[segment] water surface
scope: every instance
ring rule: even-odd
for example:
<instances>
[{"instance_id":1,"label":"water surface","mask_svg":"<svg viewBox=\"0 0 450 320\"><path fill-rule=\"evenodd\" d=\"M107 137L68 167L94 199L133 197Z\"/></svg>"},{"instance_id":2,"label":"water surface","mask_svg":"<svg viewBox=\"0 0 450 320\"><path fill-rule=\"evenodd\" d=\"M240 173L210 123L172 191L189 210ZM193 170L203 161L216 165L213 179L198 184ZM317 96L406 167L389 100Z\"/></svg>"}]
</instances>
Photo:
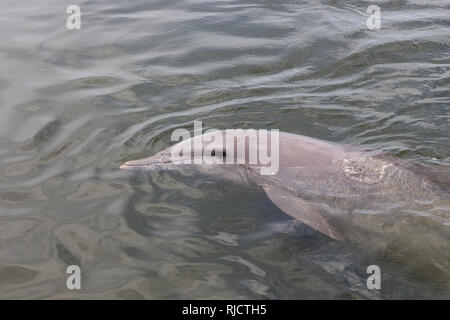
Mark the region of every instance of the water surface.
<instances>
[{"instance_id":1,"label":"water surface","mask_svg":"<svg viewBox=\"0 0 450 320\"><path fill-rule=\"evenodd\" d=\"M68 30L65 25L67 3L55 0L32 1L3 0L0 28L0 299L99 298L130 299L203 298L360 299L449 298L449 250L437 253L424 243L389 242L379 251L368 252L350 244L333 241L293 221L273 205L260 190L166 173L158 176L137 177L117 169L125 161L151 155L172 144L169 137L175 128L193 129L192 122L201 119L206 128L265 128L286 131L338 142L362 145L413 161L449 164L450 7L447 1L392 1L246 0L76 1L82 12L82 30ZM82 291L69 291L66 287L66 266L78 264L82 271ZM373 263L382 268L382 290L369 291L366 286L366 268ZM366 28L366 9L371 3L381 6L382 29L371 31ZM416 248L414 256L408 249L409 244Z\"/></svg>"}]
</instances>

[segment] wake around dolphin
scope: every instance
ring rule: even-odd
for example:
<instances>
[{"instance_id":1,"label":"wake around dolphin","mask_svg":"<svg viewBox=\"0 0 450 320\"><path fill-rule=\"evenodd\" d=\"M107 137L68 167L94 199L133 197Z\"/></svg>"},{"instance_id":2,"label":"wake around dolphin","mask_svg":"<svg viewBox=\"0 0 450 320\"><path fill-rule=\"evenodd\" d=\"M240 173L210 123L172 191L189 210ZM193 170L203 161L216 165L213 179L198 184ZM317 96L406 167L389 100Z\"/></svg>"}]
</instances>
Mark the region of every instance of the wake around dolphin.
<instances>
[{"instance_id":1,"label":"wake around dolphin","mask_svg":"<svg viewBox=\"0 0 450 320\"><path fill-rule=\"evenodd\" d=\"M353 231L387 233L397 230L407 232L435 226L443 230L447 245L450 211L448 191L449 175L448 168L431 168L424 165L418 165L377 152L285 132L271 132L264 130L226 130L207 133L184 139L151 157L125 162L120 169L137 170L171 170L192 171L196 174L204 174L245 184L255 184L262 187L269 199L284 212L312 228L336 240L351 239ZM407 227L413 225L413 230Z\"/></svg>"}]
</instances>

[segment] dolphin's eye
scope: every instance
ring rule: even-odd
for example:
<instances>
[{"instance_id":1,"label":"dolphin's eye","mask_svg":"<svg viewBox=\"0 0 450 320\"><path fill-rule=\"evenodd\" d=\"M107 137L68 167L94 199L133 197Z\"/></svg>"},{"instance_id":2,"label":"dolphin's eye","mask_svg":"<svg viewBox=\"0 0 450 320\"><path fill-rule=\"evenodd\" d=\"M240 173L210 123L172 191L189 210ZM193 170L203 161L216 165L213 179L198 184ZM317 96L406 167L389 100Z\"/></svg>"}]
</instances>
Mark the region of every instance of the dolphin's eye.
<instances>
[{"instance_id":1,"label":"dolphin's eye","mask_svg":"<svg viewBox=\"0 0 450 320\"><path fill-rule=\"evenodd\" d=\"M212 150L211 155L211 156L215 157L216 155L219 156L226 157L226 153L225 150L217 150L217 153L216 150L217 149Z\"/></svg>"}]
</instances>

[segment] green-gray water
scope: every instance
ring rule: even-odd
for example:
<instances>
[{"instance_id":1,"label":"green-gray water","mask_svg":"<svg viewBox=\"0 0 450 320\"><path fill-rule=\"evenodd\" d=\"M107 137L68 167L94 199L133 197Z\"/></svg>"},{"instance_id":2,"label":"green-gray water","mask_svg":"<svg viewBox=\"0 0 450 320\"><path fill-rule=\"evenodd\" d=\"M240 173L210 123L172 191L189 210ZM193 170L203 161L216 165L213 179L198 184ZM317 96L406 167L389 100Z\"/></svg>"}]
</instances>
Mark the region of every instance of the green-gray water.
<instances>
[{"instance_id":1,"label":"green-gray water","mask_svg":"<svg viewBox=\"0 0 450 320\"><path fill-rule=\"evenodd\" d=\"M334 241L304 226L296 224L269 201L261 190L167 173L138 177L118 169L124 161L149 156L172 144L169 137L175 128L193 129L192 121L201 119L205 128L259 128L276 129L348 144L361 145L413 161L449 165L450 6L447 1L304 1L284 0L250 1L179 0L143 1L77 1L82 13L80 30L66 29L67 3L55 0L32 1L2 0L0 28L0 298L115 298L128 299L202 298L361 299L449 298L449 249L439 237L409 241L385 239L375 251L365 250L351 244ZM66 289L66 266L75 264L82 268L82 290ZM366 267L373 264L380 266L382 274L381 290L366 289ZM381 30L368 30L366 8L373 3L381 7Z\"/></svg>"}]
</instances>

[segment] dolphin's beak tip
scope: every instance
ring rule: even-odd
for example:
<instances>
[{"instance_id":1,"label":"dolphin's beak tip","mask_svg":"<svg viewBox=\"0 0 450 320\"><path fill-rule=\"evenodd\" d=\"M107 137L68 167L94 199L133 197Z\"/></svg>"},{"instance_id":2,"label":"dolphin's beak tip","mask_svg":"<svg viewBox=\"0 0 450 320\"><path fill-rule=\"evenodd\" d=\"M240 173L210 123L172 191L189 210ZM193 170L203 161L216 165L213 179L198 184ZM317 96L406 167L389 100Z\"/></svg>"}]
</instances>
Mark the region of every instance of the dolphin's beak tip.
<instances>
[{"instance_id":1,"label":"dolphin's beak tip","mask_svg":"<svg viewBox=\"0 0 450 320\"><path fill-rule=\"evenodd\" d=\"M148 166L148 163L145 158L141 160L131 160L124 163L120 166L120 169L125 169L123 170L130 169L140 169L144 168Z\"/></svg>"},{"instance_id":2,"label":"dolphin's beak tip","mask_svg":"<svg viewBox=\"0 0 450 320\"><path fill-rule=\"evenodd\" d=\"M123 163L122 165L120 165L119 169L124 170L129 169L130 167L129 162L127 162Z\"/></svg>"}]
</instances>

